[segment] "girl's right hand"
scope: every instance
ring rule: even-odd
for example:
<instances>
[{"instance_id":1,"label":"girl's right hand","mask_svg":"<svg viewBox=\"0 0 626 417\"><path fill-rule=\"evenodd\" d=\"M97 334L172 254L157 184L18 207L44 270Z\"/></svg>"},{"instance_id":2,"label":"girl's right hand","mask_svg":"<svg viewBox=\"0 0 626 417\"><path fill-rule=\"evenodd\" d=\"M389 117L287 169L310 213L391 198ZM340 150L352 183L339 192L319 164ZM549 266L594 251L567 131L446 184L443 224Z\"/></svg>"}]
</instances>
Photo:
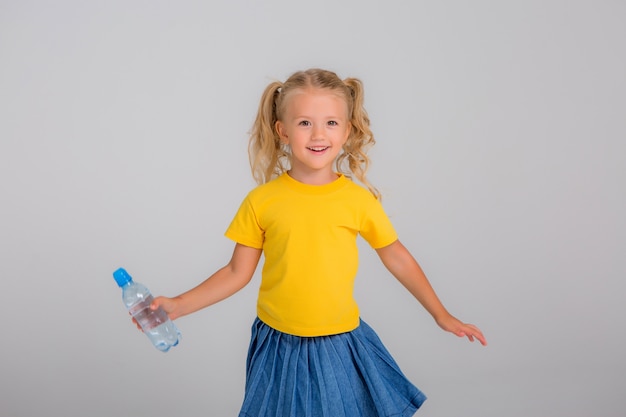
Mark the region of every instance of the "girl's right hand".
<instances>
[{"instance_id":1,"label":"girl's right hand","mask_svg":"<svg viewBox=\"0 0 626 417\"><path fill-rule=\"evenodd\" d=\"M150 310L156 310L160 307L166 312L171 320L175 319L180 316L174 313L176 309L178 304L178 298L171 298L160 296L154 299L150 306ZM142 328L134 317L132 317L132 321L140 331Z\"/></svg>"},{"instance_id":2,"label":"girl's right hand","mask_svg":"<svg viewBox=\"0 0 626 417\"><path fill-rule=\"evenodd\" d=\"M160 296L154 299L150 306L151 310L155 310L161 307L169 316L170 320L174 320L181 315L176 313L179 306L180 297L171 298Z\"/></svg>"}]
</instances>

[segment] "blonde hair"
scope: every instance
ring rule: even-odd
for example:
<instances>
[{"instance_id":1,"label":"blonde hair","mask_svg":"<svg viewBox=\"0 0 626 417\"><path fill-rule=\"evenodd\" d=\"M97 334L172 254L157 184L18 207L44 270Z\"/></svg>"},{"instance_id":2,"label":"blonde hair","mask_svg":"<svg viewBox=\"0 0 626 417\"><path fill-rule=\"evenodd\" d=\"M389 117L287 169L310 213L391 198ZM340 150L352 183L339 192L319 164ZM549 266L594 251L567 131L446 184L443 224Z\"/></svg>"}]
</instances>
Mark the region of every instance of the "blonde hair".
<instances>
[{"instance_id":1,"label":"blonde hair","mask_svg":"<svg viewBox=\"0 0 626 417\"><path fill-rule=\"evenodd\" d=\"M290 169L290 154L282 144L275 124L284 115L286 99L293 91L311 88L328 90L344 98L348 107L348 115L352 128L342 152L336 159L336 170L351 179L353 174L377 199L381 198L379 191L367 180L366 173L369 167L370 160L367 155L367 151L376 142L370 129L370 121L364 106L364 91L362 82L356 78L347 78L342 80L333 72L320 69L310 69L292 74L285 82L274 81L267 86L262 95L256 119L251 130L248 150L252 174L257 183L263 184Z\"/></svg>"}]
</instances>

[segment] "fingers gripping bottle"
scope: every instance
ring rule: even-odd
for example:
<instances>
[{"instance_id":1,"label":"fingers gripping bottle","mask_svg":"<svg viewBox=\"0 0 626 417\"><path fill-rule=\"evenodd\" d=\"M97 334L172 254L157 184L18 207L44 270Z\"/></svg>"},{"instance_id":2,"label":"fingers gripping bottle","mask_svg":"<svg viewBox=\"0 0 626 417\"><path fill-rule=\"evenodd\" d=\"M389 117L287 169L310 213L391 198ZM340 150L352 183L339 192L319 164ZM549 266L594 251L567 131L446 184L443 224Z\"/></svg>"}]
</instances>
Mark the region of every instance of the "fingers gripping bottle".
<instances>
[{"instance_id":1,"label":"fingers gripping bottle","mask_svg":"<svg viewBox=\"0 0 626 417\"><path fill-rule=\"evenodd\" d=\"M114 278L119 286L122 290L122 296L124 304L130 313L140 325L143 331L147 336L155 347L161 351L166 352L172 347L177 345L181 336L180 332L176 326L169 318L166 312L160 306L156 311L149 308L154 299L150 292L145 286L138 282L134 282L125 269L120 268L113 273Z\"/></svg>"}]
</instances>

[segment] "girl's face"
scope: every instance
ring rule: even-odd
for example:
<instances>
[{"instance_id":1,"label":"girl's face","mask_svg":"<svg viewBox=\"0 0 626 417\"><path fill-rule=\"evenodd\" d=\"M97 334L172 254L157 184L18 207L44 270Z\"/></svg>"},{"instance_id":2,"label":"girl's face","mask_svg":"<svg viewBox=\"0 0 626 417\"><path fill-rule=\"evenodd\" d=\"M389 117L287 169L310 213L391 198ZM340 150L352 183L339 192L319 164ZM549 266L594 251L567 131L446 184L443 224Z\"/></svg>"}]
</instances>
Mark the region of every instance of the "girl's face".
<instances>
[{"instance_id":1,"label":"girl's face","mask_svg":"<svg viewBox=\"0 0 626 417\"><path fill-rule=\"evenodd\" d=\"M339 154L351 131L351 125L348 118L348 107L344 98L328 90L320 89L295 90L286 97L284 113L276 125L281 141L290 146L292 155L290 175L295 179L301 182L317 185L324 184L334 181L337 177L333 169L333 163Z\"/></svg>"}]
</instances>

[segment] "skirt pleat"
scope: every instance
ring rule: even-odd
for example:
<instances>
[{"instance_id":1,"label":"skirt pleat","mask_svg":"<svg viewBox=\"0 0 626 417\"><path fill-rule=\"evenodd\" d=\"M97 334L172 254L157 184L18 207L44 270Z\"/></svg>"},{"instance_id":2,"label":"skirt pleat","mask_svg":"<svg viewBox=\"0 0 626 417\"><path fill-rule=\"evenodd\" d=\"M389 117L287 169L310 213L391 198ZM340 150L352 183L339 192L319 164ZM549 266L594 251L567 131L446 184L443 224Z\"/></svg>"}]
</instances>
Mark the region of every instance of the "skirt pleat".
<instances>
[{"instance_id":1,"label":"skirt pleat","mask_svg":"<svg viewBox=\"0 0 626 417\"><path fill-rule=\"evenodd\" d=\"M239 417L411 417L425 400L425 395L407 379L371 327L361 320L359 327L353 331L336 335L315 337L300 337L280 332L266 325L257 318L254 323L247 361L245 396Z\"/></svg>"}]
</instances>

